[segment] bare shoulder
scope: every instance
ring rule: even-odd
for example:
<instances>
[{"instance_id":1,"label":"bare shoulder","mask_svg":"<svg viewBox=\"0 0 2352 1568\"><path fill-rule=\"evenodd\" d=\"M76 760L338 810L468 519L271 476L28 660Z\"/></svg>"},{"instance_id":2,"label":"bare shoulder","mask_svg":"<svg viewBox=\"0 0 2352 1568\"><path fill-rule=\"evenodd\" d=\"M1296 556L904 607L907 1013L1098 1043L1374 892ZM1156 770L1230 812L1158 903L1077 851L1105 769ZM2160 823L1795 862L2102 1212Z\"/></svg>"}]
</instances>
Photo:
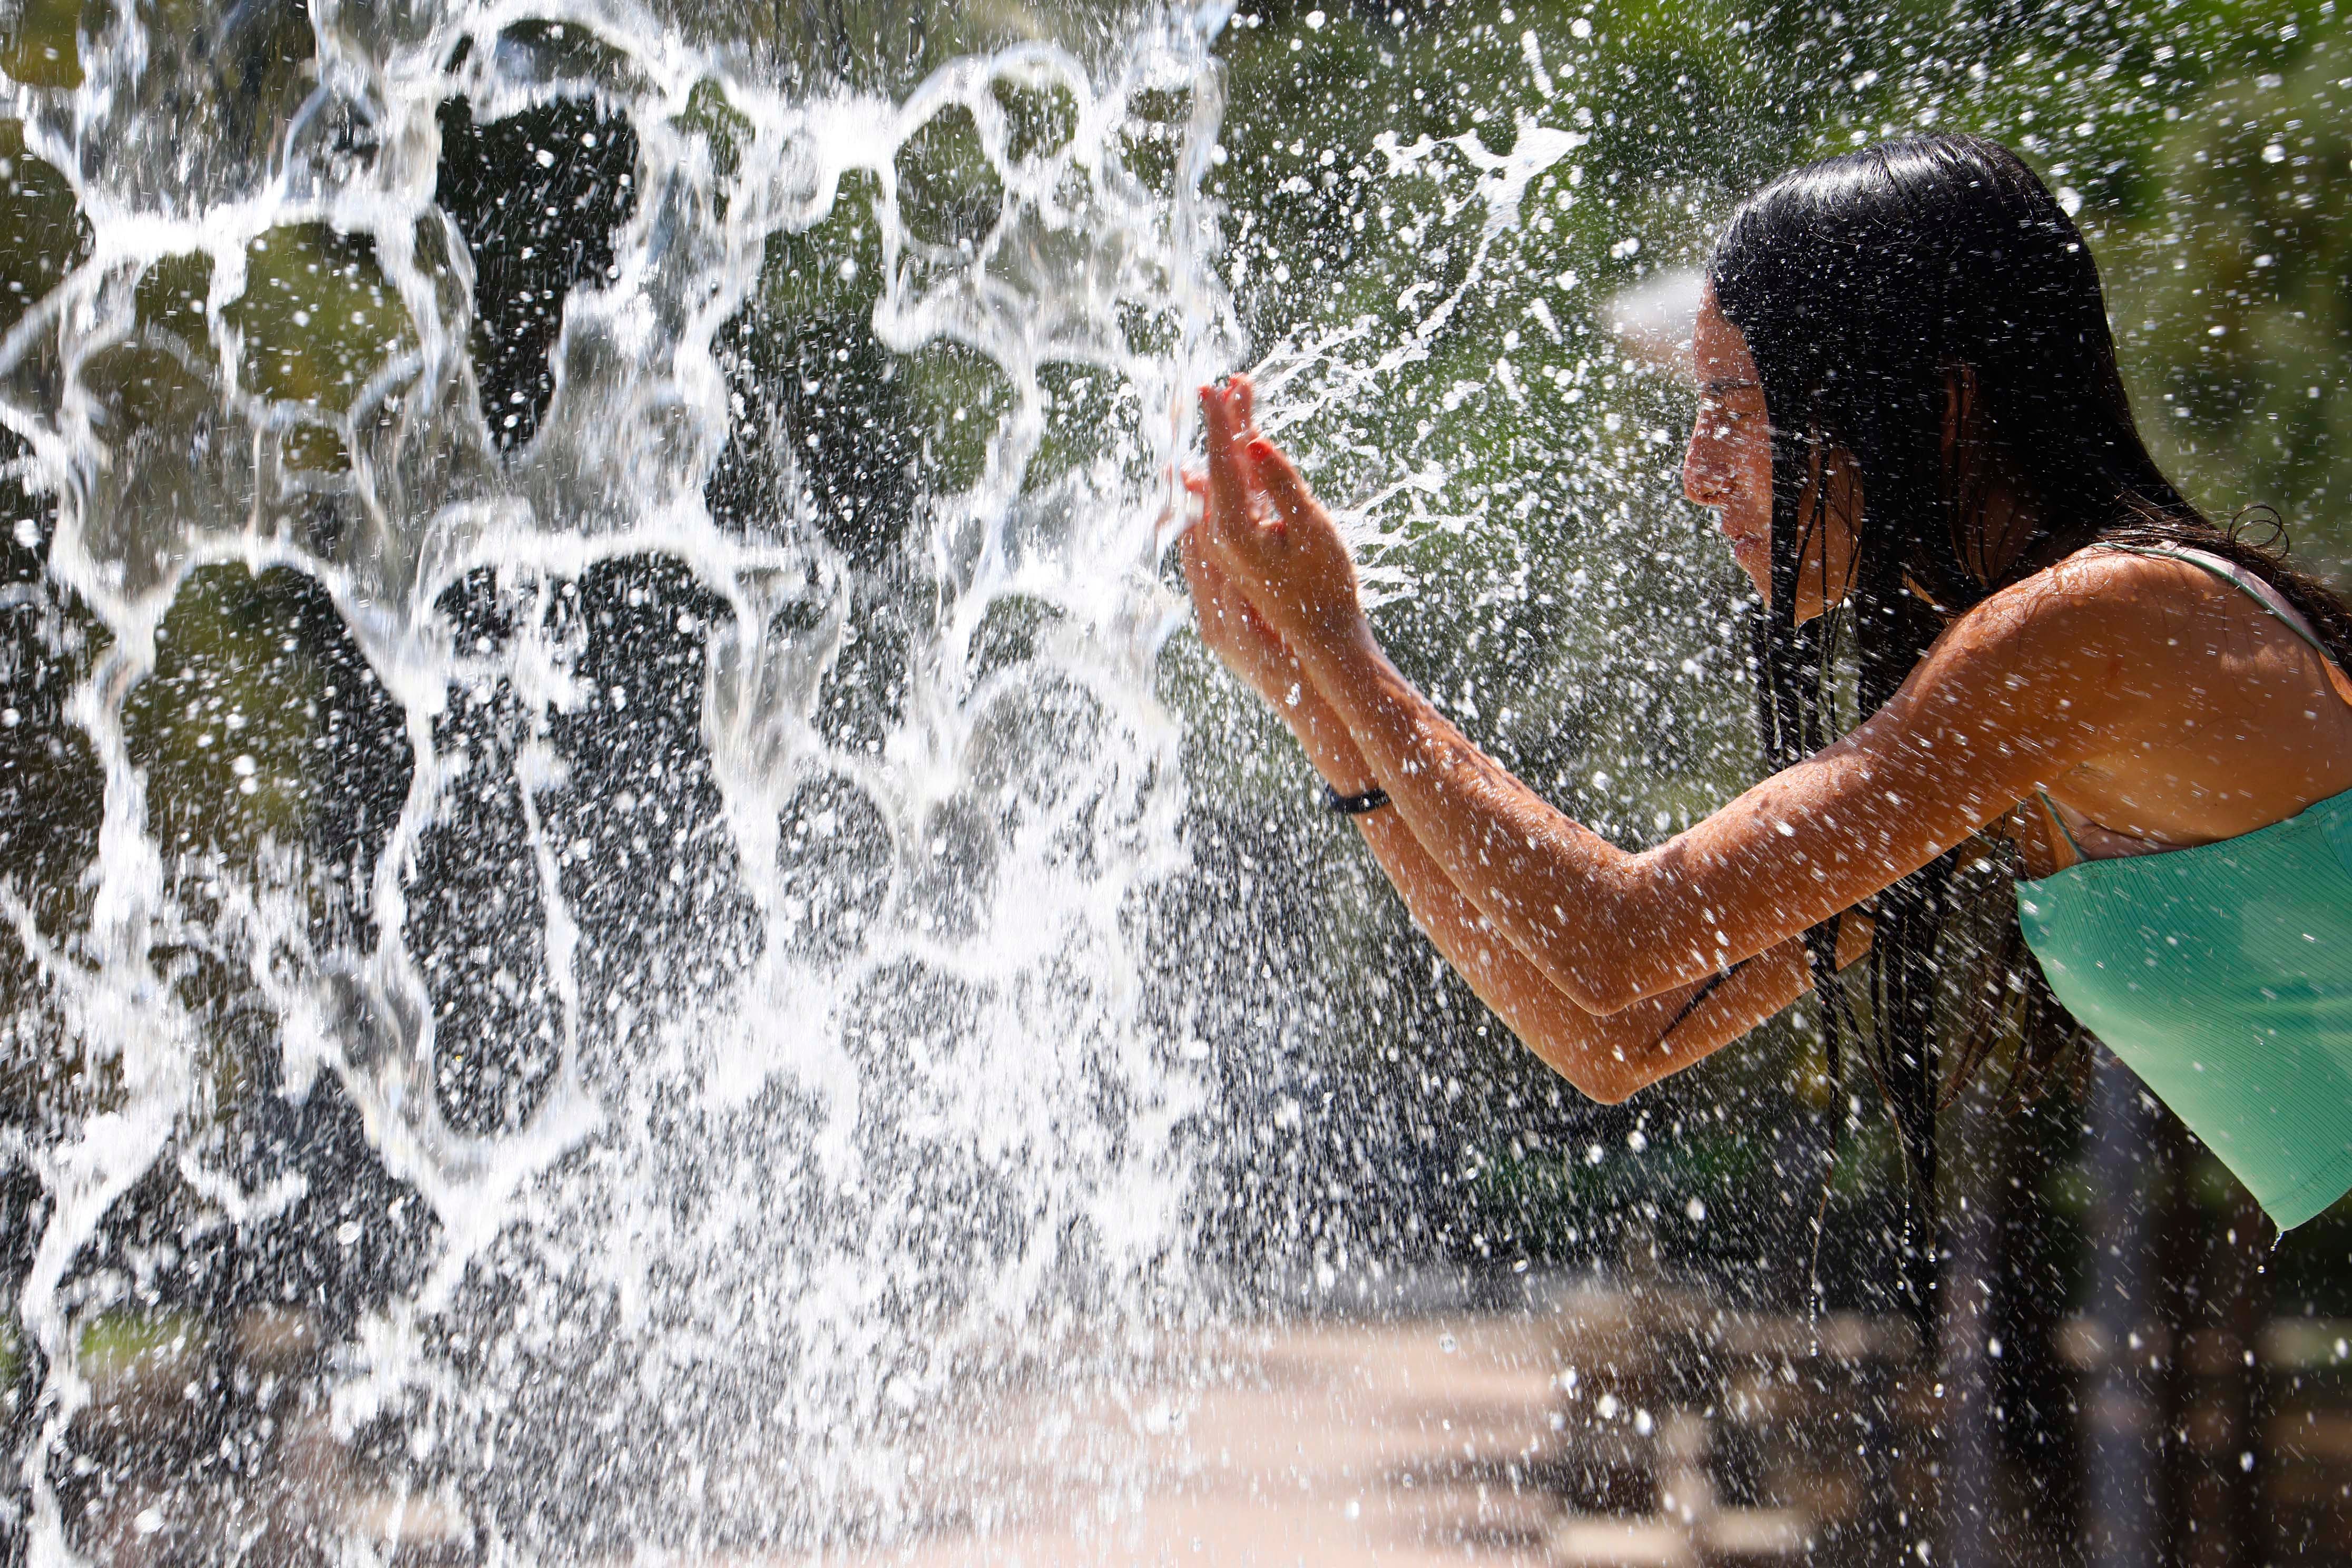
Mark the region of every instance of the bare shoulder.
<instances>
[{"instance_id":1,"label":"bare shoulder","mask_svg":"<svg viewBox=\"0 0 2352 1568\"><path fill-rule=\"evenodd\" d=\"M1942 638L1958 655L2069 664L2116 658L2158 658L2173 643L2167 626L2184 612L2206 608L2229 591L2189 562L2092 548L2076 553L1990 596L1958 619Z\"/></svg>"},{"instance_id":2,"label":"bare shoulder","mask_svg":"<svg viewBox=\"0 0 2352 1568\"><path fill-rule=\"evenodd\" d=\"M2023 736L2114 731L2147 717L2149 692L2176 682L2186 640L2178 634L2200 589L2176 574L2181 563L2109 552L2084 552L2003 589L1953 621L1906 685L1912 700L1931 709L1956 709Z\"/></svg>"}]
</instances>

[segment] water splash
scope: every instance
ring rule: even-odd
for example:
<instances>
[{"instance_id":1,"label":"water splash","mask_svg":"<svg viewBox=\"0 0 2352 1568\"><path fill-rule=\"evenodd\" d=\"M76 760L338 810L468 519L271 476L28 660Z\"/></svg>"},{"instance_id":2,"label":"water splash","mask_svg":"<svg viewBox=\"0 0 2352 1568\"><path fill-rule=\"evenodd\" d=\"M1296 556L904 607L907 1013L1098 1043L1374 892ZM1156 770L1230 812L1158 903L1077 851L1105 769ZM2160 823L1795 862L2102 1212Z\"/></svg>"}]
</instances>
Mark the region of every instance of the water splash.
<instances>
[{"instance_id":1,"label":"water splash","mask_svg":"<svg viewBox=\"0 0 2352 1568\"><path fill-rule=\"evenodd\" d=\"M809 32L607 5L368 7L319 0L301 11L117 12L96 33L20 36L7 89L26 180L63 174L55 274L0 342L0 416L16 441L17 540L47 559L8 600L21 656L72 680L17 731L48 749L58 795L100 803L59 897L10 894L12 1063L44 1082L7 1152L37 1184L18 1316L33 1368L16 1436L34 1561L104 1555L134 1540L207 1559L290 1531L315 1544L441 1530L506 1554L886 1535L904 1525L894 1442L939 1387L1009 1365L1007 1324L1148 1321L1183 1184L1169 1136L1196 1091L1139 1016L1132 901L1178 864L1175 727L1150 693L1171 615L1157 538L1190 385L1234 357L1213 213L1197 197L1221 110L1208 14L1151 13L1090 44L1003 43L870 88L808 65ZM228 1436L202 1462L121 1445L107 1414L135 1364L176 1379ZM956 41L914 38L903 58L926 65Z\"/></svg>"}]
</instances>

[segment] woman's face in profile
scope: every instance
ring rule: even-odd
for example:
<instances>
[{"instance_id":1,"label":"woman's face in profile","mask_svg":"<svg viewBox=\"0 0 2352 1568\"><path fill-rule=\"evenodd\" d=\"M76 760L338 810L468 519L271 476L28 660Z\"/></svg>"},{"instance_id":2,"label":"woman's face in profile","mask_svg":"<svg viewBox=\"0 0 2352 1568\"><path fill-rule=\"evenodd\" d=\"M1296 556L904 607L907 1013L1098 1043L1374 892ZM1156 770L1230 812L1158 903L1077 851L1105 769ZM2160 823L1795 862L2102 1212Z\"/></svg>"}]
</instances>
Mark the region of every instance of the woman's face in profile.
<instances>
[{"instance_id":1,"label":"woman's face in profile","mask_svg":"<svg viewBox=\"0 0 2352 1568\"><path fill-rule=\"evenodd\" d=\"M1771 432L1768 408L1756 364L1741 331L1719 311L1710 288L1696 317L1692 345L1699 403L1683 468L1684 493L1689 500L1717 511L1719 526L1759 597L1769 603L1772 513ZM1852 504L1859 498L1849 468L1832 475L1832 491L1821 537L1809 542L1798 575L1796 619L1802 623L1823 609L1823 552L1827 552L1828 602L1840 600L1853 566ZM1811 514L1811 486L1798 508L1800 517Z\"/></svg>"}]
</instances>

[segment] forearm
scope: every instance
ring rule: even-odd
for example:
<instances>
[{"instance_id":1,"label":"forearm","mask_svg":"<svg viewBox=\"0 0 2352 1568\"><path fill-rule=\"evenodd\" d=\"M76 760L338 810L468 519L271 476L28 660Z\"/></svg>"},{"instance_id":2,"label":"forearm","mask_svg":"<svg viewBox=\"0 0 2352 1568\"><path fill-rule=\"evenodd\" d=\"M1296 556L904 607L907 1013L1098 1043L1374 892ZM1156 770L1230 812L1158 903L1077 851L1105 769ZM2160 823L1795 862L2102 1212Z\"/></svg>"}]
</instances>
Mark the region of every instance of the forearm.
<instances>
[{"instance_id":1,"label":"forearm","mask_svg":"<svg viewBox=\"0 0 2352 1568\"><path fill-rule=\"evenodd\" d=\"M1456 888L1393 810L1381 810L1358 819L1366 840L1419 925L1463 979L1530 1050L1587 1095L1613 1102L1713 1053L1790 1004L1811 986L1802 944L1792 940L1749 960L1713 984L1694 1006L1691 1000L1709 981L1693 982L1604 1016L1588 1012L1559 989ZM1841 966L1867 952L1868 923L1849 919L1841 941Z\"/></svg>"},{"instance_id":2,"label":"forearm","mask_svg":"<svg viewBox=\"0 0 2352 1568\"><path fill-rule=\"evenodd\" d=\"M1290 701L1269 700L1269 705L1295 738L1316 773L1338 794L1354 795L1376 786L1374 773L1337 713L1320 697L1301 673L1298 696Z\"/></svg>"},{"instance_id":3,"label":"forearm","mask_svg":"<svg viewBox=\"0 0 2352 1568\"><path fill-rule=\"evenodd\" d=\"M1468 740L1396 671L1366 635L1360 644L1323 653L1307 667L1318 691L1418 840L1453 884L1560 990L1590 1012L1612 1013L1653 992L1664 994L1745 954L1724 952L1659 919L1622 874L1633 858L1550 807ZM1667 972L1671 985L1631 981L1632 959L1663 940L1679 943L1670 963L1641 966Z\"/></svg>"},{"instance_id":4,"label":"forearm","mask_svg":"<svg viewBox=\"0 0 2352 1568\"><path fill-rule=\"evenodd\" d=\"M1586 1012L1550 981L1456 886L1392 805L1353 817L1366 842L1416 923L1473 990L1529 1047L1588 1094L1605 1100L1622 1099L1631 1058L1656 1043L1675 1011L1636 1007L1606 1018ZM1276 707L1324 780L1342 794L1360 794L1374 784L1377 776L1335 710L1303 677L1300 696ZM1677 1007L1694 986L1671 1000Z\"/></svg>"},{"instance_id":5,"label":"forearm","mask_svg":"<svg viewBox=\"0 0 2352 1568\"><path fill-rule=\"evenodd\" d=\"M1590 1011L1559 986L1459 888L1393 805L1353 818L1368 846L1419 927L1475 993L1539 1058L1592 1099L1613 1101L1697 1061L1787 1006L1811 985L1801 942L1789 940L1717 979L1711 974L1605 1015ZM1297 698L1275 705L1319 773L1340 793L1360 794L1378 777L1338 714L1314 686L1303 683ZM1867 952L1870 927L1859 918L1848 918L1842 931L1840 966Z\"/></svg>"},{"instance_id":6,"label":"forearm","mask_svg":"<svg viewBox=\"0 0 2352 1568\"><path fill-rule=\"evenodd\" d=\"M1597 1099L1614 1100L1672 1067L1633 1079L1690 992L1604 1017L1585 1011L1549 980L1451 880L1391 804L1352 819L1415 922L1472 990L1538 1056L1583 1091ZM1297 700L1276 708L1320 774L1340 793L1357 794L1371 786L1375 774L1337 714L1310 685Z\"/></svg>"}]
</instances>

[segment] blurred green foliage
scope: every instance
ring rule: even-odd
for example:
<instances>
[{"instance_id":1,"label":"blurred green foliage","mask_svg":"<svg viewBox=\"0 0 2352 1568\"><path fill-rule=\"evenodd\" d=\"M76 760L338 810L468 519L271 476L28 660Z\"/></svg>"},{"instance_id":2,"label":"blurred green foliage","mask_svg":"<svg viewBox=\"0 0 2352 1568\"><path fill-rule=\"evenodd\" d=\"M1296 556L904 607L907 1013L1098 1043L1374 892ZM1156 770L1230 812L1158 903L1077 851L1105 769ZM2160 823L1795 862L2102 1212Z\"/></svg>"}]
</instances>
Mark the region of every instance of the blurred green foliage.
<instances>
[{"instance_id":1,"label":"blurred green foliage","mask_svg":"<svg viewBox=\"0 0 2352 1568\"><path fill-rule=\"evenodd\" d=\"M208 1335L204 1324L184 1314L109 1311L96 1315L81 1327L76 1346L82 1374L99 1381L120 1379L148 1366L168 1363L167 1370L176 1367L183 1358L201 1352Z\"/></svg>"}]
</instances>

